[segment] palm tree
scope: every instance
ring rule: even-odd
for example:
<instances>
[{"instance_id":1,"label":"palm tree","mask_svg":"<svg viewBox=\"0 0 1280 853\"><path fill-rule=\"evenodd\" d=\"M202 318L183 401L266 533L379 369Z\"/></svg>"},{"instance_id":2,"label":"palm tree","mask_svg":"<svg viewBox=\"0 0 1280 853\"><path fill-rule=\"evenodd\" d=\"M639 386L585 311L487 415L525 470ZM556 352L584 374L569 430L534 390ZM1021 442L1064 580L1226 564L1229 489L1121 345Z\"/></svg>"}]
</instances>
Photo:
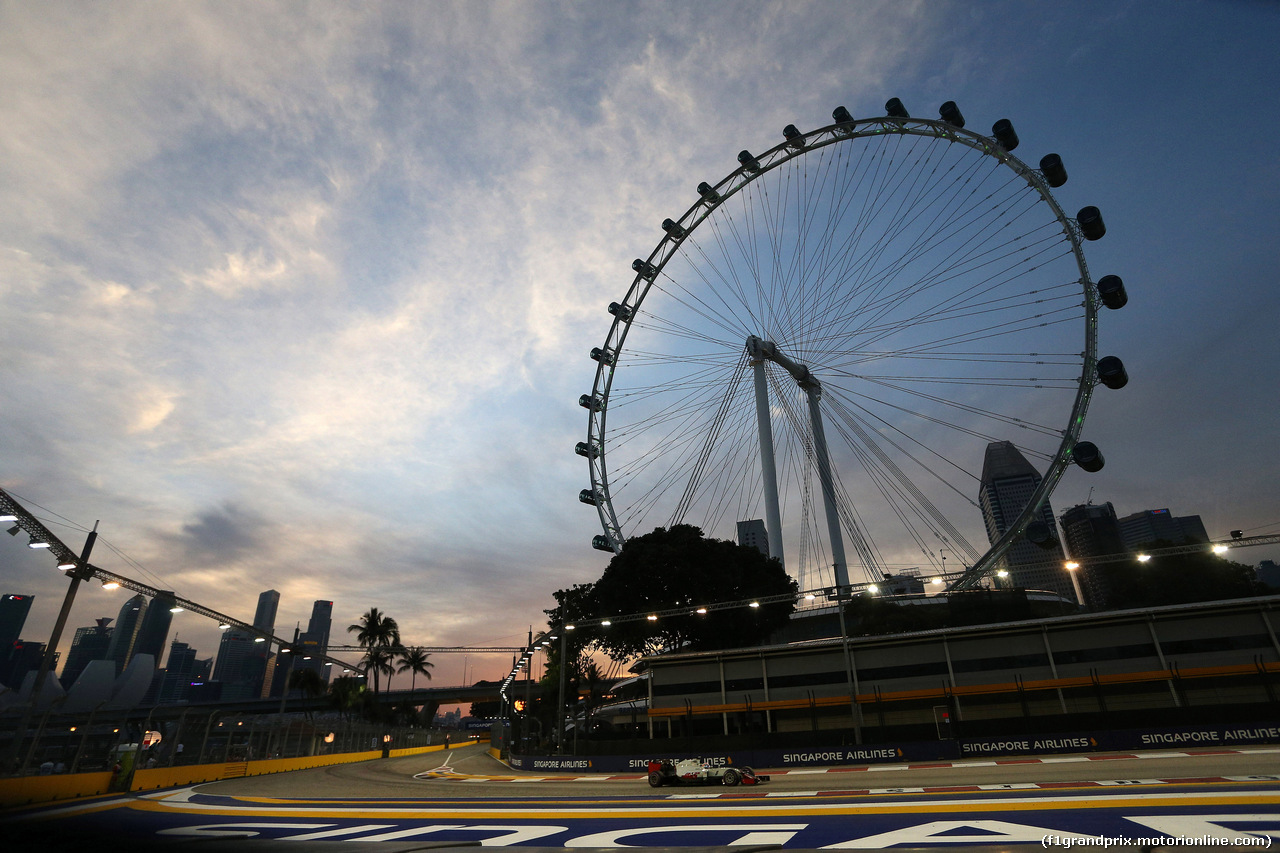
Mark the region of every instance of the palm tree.
<instances>
[{"instance_id":1,"label":"palm tree","mask_svg":"<svg viewBox=\"0 0 1280 853\"><path fill-rule=\"evenodd\" d=\"M387 690L390 690L390 679L395 670L394 665L395 656L401 649L400 645L388 646L377 645L369 648L364 657L367 669L373 671L375 683L375 693L377 693L378 674L383 674L387 675Z\"/></svg>"},{"instance_id":2,"label":"palm tree","mask_svg":"<svg viewBox=\"0 0 1280 853\"><path fill-rule=\"evenodd\" d=\"M434 665L429 659L430 655L421 646L415 646L401 651L399 655L400 666L396 669L397 673L411 672L413 676L411 683L411 691L416 687L416 674L422 674L430 681L432 677L431 670Z\"/></svg>"},{"instance_id":3,"label":"palm tree","mask_svg":"<svg viewBox=\"0 0 1280 853\"><path fill-rule=\"evenodd\" d=\"M289 676L288 689L297 689L303 697L318 697L324 694L326 686L323 680L317 672L311 669L294 670ZM307 719L311 719L312 713L309 707L305 713Z\"/></svg>"},{"instance_id":4,"label":"palm tree","mask_svg":"<svg viewBox=\"0 0 1280 853\"><path fill-rule=\"evenodd\" d=\"M379 673L387 671L386 651L401 647L400 634L397 622L392 618L382 613L375 607L371 607L369 611L361 616L359 623L348 626L348 632L357 632L357 643L366 650L365 657L366 662L373 671L374 681L374 693L378 693L379 683ZM375 654L375 650L381 650L383 654Z\"/></svg>"},{"instance_id":5,"label":"palm tree","mask_svg":"<svg viewBox=\"0 0 1280 853\"><path fill-rule=\"evenodd\" d=\"M361 697L366 688L353 677L339 677L334 680L330 687L330 703L341 712L343 716L349 718L354 710L360 705Z\"/></svg>"}]
</instances>

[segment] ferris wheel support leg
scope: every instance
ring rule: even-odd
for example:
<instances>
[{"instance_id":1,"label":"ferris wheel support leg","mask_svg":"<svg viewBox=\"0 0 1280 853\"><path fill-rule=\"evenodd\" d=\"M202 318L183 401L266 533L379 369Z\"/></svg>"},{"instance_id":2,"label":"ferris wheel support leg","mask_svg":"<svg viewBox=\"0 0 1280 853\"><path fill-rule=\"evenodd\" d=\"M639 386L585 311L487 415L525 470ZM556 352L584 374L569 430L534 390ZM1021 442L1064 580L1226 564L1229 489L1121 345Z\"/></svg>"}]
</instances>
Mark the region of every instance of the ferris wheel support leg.
<instances>
[{"instance_id":1,"label":"ferris wheel support leg","mask_svg":"<svg viewBox=\"0 0 1280 853\"><path fill-rule=\"evenodd\" d=\"M785 565L782 538L775 458L764 359L753 360L757 415L766 517L769 556L777 559Z\"/></svg>"},{"instance_id":2,"label":"ferris wheel support leg","mask_svg":"<svg viewBox=\"0 0 1280 853\"><path fill-rule=\"evenodd\" d=\"M835 497L834 486L819 403L820 387L816 383L802 383L808 398L815 449L815 455L821 483L826 514L836 582L838 587L843 588L849 586L849 581L840 523Z\"/></svg>"}]
</instances>

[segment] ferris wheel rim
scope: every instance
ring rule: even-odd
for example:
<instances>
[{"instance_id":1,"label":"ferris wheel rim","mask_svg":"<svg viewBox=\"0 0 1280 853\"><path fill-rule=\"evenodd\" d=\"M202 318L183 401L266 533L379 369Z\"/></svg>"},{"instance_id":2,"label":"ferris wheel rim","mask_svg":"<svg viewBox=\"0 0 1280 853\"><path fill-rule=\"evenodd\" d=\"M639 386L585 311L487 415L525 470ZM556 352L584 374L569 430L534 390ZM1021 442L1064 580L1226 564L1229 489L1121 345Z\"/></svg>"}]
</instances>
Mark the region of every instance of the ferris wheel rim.
<instances>
[{"instance_id":1,"label":"ferris wheel rim","mask_svg":"<svg viewBox=\"0 0 1280 853\"><path fill-rule=\"evenodd\" d=\"M1092 378L1097 360L1097 301L1092 292L1092 281L1083 250L1080 226L1062 209L1042 174L1006 150L996 139L937 119L876 117L831 124L788 139L740 165L715 184L699 186L710 188L673 223L677 226L662 237L646 258L637 260L636 273L607 334L589 398L587 442L591 489L604 535L614 553L620 553L628 537L620 523L609 491L607 421L617 357L623 351L636 317L650 291L668 263L702 223L731 198L779 167L829 146L852 143L857 140L894 135L920 137L966 147L1009 168L1033 189L1061 226L1080 276L1078 284L1084 296L1085 336L1082 368L1068 421L1057 450L1023 513L968 571L956 586L972 585L986 573L1032 521L1071 462L1071 450L1078 442L1095 383Z\"/></svg>"}]
</instances>

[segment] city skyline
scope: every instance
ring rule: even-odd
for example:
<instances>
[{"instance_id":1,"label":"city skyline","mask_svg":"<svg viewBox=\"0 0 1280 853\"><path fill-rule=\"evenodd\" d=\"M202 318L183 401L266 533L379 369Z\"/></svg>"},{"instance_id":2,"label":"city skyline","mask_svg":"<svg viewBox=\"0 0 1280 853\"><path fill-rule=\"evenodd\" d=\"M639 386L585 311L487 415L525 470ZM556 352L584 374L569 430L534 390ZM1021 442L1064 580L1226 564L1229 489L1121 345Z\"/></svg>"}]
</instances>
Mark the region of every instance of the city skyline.
<instances>
[{"instance_id":1,"label":"city skyline","mask_svg":"<svg viewBox=\"0 0 1280 853\"><path fill-rule=\"evenodd\" d=\"M1061 152L1071 175L1070 194L1102 209L1110 233L1085 249L1093 275L1122 274L1131 304L1100 319L1100 354L1121 356L1132 379L1124 390L1097 389L1083 433L1108 459L1098 475L1071 470L1051 497L1057 511L1089 500L1113 502L1122 515L1164 507L1201 516L1211 536L1280 530L1268 395L1280 357L1269 319L1277 314L1273 236L1280 227L1268 81L1279 73L1280 12L1262 4L1225 3L1166 8L1089 3L1067 9L959 4L746 4L754 14L659 4L598 9L552 4L360 8L152 7L123 3L97 9L13 5L0 12L0 76L14 96L1 105L5 204L0 206L1 482L74 549L101 518L93 562L247 620L262 589L280 591L277 625L304 624L315 599L334 601L332 644L371 606L397 618L407 642L437 645L521 645L558 589L598 579L609 557L590 548L598 517L578 500L588 468L572 451L587 429L577 398L589 388L608 313L631 279L630 260L651 250L663 219L692 203L697 183L728 173L738 151L775 145L785 124L817 128L842 104L856 116L879 115L892 96L923 116L954 99L979 132L1008 116L1031 153ZM6 536L0 559L7 592L35 595L24 639L46 641L66 583L49 561ZM85 585L68 626L116 612L129 595ZM216 648L217 625L179 613L168 630L195 648ZM1232 556L1250 564L1280 556L1280 549L1255 548ZM445 660L437 681L460 680L463 661ZM511 662L496 655L477 675L498 678ZM982 535L980 512L957 522Z\"/></svg>"}]
</instances>

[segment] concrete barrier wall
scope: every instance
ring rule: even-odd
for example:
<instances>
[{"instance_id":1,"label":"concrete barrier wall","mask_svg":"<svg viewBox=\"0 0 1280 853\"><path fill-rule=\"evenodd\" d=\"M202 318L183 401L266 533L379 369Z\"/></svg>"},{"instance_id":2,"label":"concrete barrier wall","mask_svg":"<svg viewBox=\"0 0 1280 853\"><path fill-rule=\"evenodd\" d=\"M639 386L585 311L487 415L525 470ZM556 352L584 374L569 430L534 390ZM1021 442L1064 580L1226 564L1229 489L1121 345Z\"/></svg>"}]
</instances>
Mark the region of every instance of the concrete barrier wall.
<instances>
[{"instance_id":1,"label":"concrete barrier wall","mask_svg":"<svg viewBox=\"0 0 1280 853\"><path fill-rule=\"evenodd\" d=\"M111 778L109 770L100 772L42 776L28 776L0 779L0 807L4 807L92 796L107 793Z\"/></svg>"},{"instance_id":2,"label":"concrete barrier wall","mask_svg":"<svg viewBox=\"0 0 1280 853\"><path fill-rule=\"evenodd\" d=\"M384 757L380 750L361 752L291 758L139 769L134 772L130 791L146 791L237 778L367 761ZM111 778L110 771L69 775L31 776L0 779L0 807L10 807L107 794ZM439 745L389 750L389 757L401 757L446 750L446 745Z\"/></svg>"}]
</instances>

